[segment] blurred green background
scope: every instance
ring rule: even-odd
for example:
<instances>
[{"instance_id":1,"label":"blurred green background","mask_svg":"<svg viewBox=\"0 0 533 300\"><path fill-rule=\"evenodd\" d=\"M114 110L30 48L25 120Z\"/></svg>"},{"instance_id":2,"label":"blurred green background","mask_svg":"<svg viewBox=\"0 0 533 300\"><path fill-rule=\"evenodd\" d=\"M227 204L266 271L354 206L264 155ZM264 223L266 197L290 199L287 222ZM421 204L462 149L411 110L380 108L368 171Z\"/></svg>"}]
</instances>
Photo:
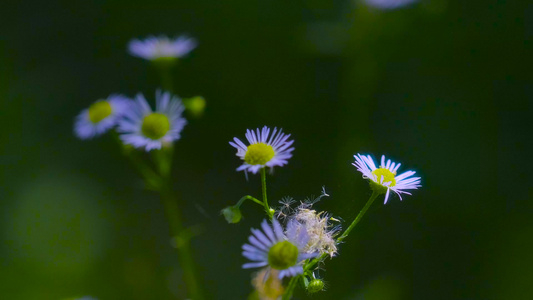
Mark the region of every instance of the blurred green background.
<instances>
[{"instance_id":1,"label":"blurred green background","mask_svg":"<svg viewBox=\"0 0 533 300\"><path fill-rule=\"evenodd\" d=\"M3 127L0 134L0 299L58 299L86 295L102 299L184 299L176 255L169 243L167 224L157 195L143 189L143 184L110 136L83 142L72 135L73 118L96 99L118 92L132 96L140 91L152 99L160 79L147 62L126 54L128 40L154 34L189 34L199 39L199 46L174 72L177 94L184 97L203 95L209 102L203 119L190 121L176 146L174 185L185 203L186 225L204 224L205 232L193 241L207 293L214 299L245 299L251 291L251 270L242 270L241 246L263 217L260 208L245 204L243 223L228 225L218 212L246 194L260 195L259 177L235 172L240 163L228 142L235 136L243 138L246 129L265 125L282 127L294 137L296 150L287 167L277 168L269 181L269 197L273 203L285 195L300 199L319 194L323 185L331 196L316 206L350 223L371 193L351 163L355 153L385 154L421 175L423 188L401 202L394 196L385 207L378 200L340 249L339 256L327 263L327 270L320 272L330 288L311 299L532 299L533 268L533 186L529 180L531 146L533 6L525 1L463 1L431 0L393 11L372 10L353 0L243 1L196 0L182 1L3 1L0 5L0 117ZM294 299L310 298L300 290Z\"/></svg>"}]
</instances>

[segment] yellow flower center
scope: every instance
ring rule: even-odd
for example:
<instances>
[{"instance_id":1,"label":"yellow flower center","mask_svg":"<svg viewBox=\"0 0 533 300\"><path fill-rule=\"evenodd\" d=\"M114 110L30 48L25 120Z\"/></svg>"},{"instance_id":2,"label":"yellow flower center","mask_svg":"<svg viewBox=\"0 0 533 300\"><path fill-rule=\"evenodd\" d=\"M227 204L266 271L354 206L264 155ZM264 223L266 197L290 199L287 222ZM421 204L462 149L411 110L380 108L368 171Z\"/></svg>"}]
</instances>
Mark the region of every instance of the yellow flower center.
<instances>
[{"instance_id":1,"label":"yellow flower center","mask_svg":"<svg viewBox=\"0 0 533 300\"><path fill-rule=\"evenodd\" d=\"M397 175L388 169L384 168L379 168L375 170L371 173L377 176L377 181L379 184L381 180L381 176L383 176L383 180L381 183L391 182L389 186L388 184L388 187L392 187L396 185L395 175Z\"/></svg>"},{"instance_id":2,"label":"yellow flower center","mask_svg":"<svg viewBox=\"0 0 533 300\"><path fill-rule=\"evenodd\" d=\"M263 165L270 161L275 155L275 151L274 151L273 147L264 143L255 143L257 144L252 144L247 147L247 151L244 158L245 162L251 165Z\"/></svg>"},{"instance_id":3,"label":"yellow flower center","mask_svg":"<svg viewBox=\"0 0 533 300\"><path fill-rule=\"evenodd\" d=\"M295 265L297 261L298 255L298 249L295 245L288 241L283 241L276 244L271 247L268 253L268 262L271 267L278 270L283 270Z\"/></svg>"},{"instance_id":4,"label":"yellow flower center","mask_svg":"<svg viewBox=\"0 0 533 300\"><path fill-rule=\"evenodd\" d=\"M89 107L88 111L89 119L92 123L96 124L98 123L112 114L112 108L108 101L102 100L101 100L94 103Z\"/></svg>"},{"instance_id":5,"label":"yellow flower center","mask_svg":"<svg viewBox=\"0 0 533 300\"><path fill-rule=\"evenodd\" d=\"M143 135L153 140L157 140L163 137L169 131L170 127L170 123L167 116L163 114L159 113L152 113L144 117L142 124L141 130Z\"/></svg>"}]
</instances>

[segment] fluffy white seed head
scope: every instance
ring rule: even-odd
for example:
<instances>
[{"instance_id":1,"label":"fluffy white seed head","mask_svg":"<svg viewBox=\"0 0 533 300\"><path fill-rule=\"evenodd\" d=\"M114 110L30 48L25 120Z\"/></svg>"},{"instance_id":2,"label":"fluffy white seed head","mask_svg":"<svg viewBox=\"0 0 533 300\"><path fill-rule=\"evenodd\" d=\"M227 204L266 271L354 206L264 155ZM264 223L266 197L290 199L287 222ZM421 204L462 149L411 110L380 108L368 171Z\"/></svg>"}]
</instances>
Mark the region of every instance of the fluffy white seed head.
<instances>
[{"instance_id":1,"label":"fluffy white seed head","mask_svg":"<svg viewBox=\"0 0 533 300\"><path fill-rule=\"evenodd\" d=\"M309 253L318 252L322 254L326 253L332 257L337 253L337 246L334 238L338 232L338 227L331 224L329 215L325 212L321 212L317 213L315 210L299 207L294 215L294 217L308 233L310 238L304 251Z\"/></svg>"},{"instance_id":2,"label":"fluffy white seed head","mask_svg":"<svg viewBox=\"0 0 533 300\"><path fill-rule=\"evenodd\" d=\"M326 253L332 257L337 253L337 247L335 239L340 230L340 225L332 223L332 218L326 211L318 212L313 209L313 205L325 197L329 196L323 188L321 195L317 198L312 197L300 202L299 206L293 207L296 202L293 198L287 197L278 202L281 204L276 213L277 218L282 219L295 219L298 224L298 231L302 229L306 230L309 236L309 240L303 251L307 253L314 253L318 252L321 254Z\"/></svg>"}]
</instances>

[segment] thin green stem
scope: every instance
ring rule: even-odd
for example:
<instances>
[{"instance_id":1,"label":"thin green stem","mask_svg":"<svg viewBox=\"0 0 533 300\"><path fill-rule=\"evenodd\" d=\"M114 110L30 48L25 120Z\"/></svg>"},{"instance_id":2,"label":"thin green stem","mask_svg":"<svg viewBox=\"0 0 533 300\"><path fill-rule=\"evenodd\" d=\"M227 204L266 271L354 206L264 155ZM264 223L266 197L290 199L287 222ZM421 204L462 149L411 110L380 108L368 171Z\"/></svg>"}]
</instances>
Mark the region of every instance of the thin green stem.
<instances>
[{"instance_id":1,"label":"thin green stem","mask_svg":"<svg viewBox=\"0 0 533 300\"><path fill-rule=\"evenodd\" d=\"M122 142L116 132L113 132L113 136L115 140L121 149L122 154L128 158L131 162L145 181L146 187L148 189L157 191L160 190L161 186L162 179L157 172L154 171L152 167L148 164L140 157L138 152L130 146L122 144Z\"/></svg>"},{"instance_id":2,"label":"thin green stem","mask_svg":"<svg viewBox=\"0 0 533 300\"><path fill-rule=\"evenodd\" d=\"M172 189L170 174L172 162L172 149L161 149L160 152L154 152L154 157L156 165L163 180L162 187L160 191L161 198L165 208L165 212L169 225L171 234L175 241L176 248L178 252L178 259L184 274L184 280L188 290L189 297L194 300L200 300L204 299L202 290L199 283L198 276L193 258L189 233L183 225L181 211L176 200L176 196Z\"/></svg>"},{"instance_id":3,"label":"thin green stem","mask_svg":"<svg viewBox=\"0 0 533 300\"><path fill-rule=\"evenodd\" d=\"M184 280L188 290L189 297L194 300L200 300L204 299L201 287L198 280L198 276L193 258L190 242L190 237L187 231L183 226L180 210L175 199L175 196L171 189L167 185L167 188L161 190L161 196L165 209L166 216L170 226L171 234L175 239L175 243L178 254L178 259L184 274Z\"/></svg>"},{"instance_id":4,"label":"thin green stem","mask_svg":"<svg viewBox=\"0 0 533 300\"><path fill-rule=\"evenodd\" d=\"M184 273L184 280L187 287L190 298L194 300L200 300L204 299L200 286L197 279L198 278L192 256L192 251L190 245L190 233L187 229L183 227L181 213L171 186L170 173L172 162L172 148L168 149L157 150L152 153L154 157L154 162L157 168L158 172L155 171L138 156L135 150L124 150L123 153L128 157L138 170L149 187L155 191L159 192L164 206L164 210L169 224L171 234L175 241L176 248L178 252L178 259L181 267Z\"/></svg>"},{"instance_id":5,"label":"thin green stem","mask_svg":"<svg viewBox=\"0 0 533 300\"><path fill-rule=\"evenodd\" d=\"M282 300L289 300L291 299L294 292L295 287L296 288L298 280L301 275L296 276L292 277L282 297Z\"/></svg>"},{"instance_id":6,"label":"thin green stem","mask_svg":"<svg viewBox=\"0 0 533 300\"><path fill-rule=\"evenodd\" d=\"M266 168L264 167L262 167L260 172L261 172L262 191L263 203L266 214L269 216L269 219L272 219L273 215L268 204L267 196L266 177Z\"/></svg>"},{"instance_id":7,"label":"thin green stem","mask_svg":"<svg viewBox=\"0 0 533 300\"><path fill-rule=\"evenodd\" d=\"M244 196L239 200L235 206L238 208L246 201L244 200L250 200L262 206L263 206L263 202L249 195L245 195L247 196Z\"/></svg>"},{"instance_id":8,"label":"thin green stem","mask_svg":"<svg viewBox=\"0 0 533 300\"><path fill-rule=\"evenodd\" d=\"M359 222L365 214L376 198L379 194L380 193L373 192L373 193L363 208L359 213L354 220L350 225L336 241L337 245L338 244L347 237L352 230ZM317 257L308 263L304 266L304 272L309 270L315 265L319 262L323 260L328 255L327 253L323 253L323 254L318 257Z\"/></svg>"},{"instance_id":9,"label":"thin green stem","mask_svg":"<svg viewBox=\"0 0 533 300\"><path fill-rule=\"evenodd\" d=\"M172 65L161 64L160 65L156 65L157 68L159 73L161 82L161 86L164 90L172 93L173 91L173 84L172 75L171 70L172 72Z\"/></svg>"},{"instance_id":10,"label":"thin green stem","mask_svg":"<svg viewBox=\"0 0 533 300\"><path fill-rule=\"evenodd\" d=\"M363 208L359 213L355 219L339 238L338 237L336 243L339 243L343 241L360 221L374 201L380 193L378 193L374 191L369 199Z\"/></svg>"}]
</instances>

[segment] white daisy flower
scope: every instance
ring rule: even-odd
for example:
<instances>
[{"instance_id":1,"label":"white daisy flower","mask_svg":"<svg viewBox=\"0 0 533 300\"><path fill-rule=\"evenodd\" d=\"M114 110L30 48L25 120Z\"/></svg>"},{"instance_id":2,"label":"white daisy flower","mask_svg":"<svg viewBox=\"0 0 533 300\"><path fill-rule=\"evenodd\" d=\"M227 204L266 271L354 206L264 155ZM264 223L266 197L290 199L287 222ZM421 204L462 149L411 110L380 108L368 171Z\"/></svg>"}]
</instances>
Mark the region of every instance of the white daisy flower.
<instances>
[{"instance_id":1,"label":"white daisy flower","mask_svg":"<svg viewBox=\"0 0 533 300\"><path fill-rule=\"evenodd\" d=\"M376 192L386 194L384 203L386 204L391 190L397 194L402 200L401 193L405 194L412 195L404 190L415 189L421 186L421 177L411 177L417 172L413 171L407 171L397 176L397 171L401 165L400 163L396 164L389 159L386 161L384 154L381 158L381 164L378 169L370 155L365 156L360 154L354 155L356 162L352 164L363 174L363 178L370 179L371 188Z\"/></svg>"},{"instance_id":2,"label":"white daisy flower","mask_svg":"<svg viewBox=\"0 0 533 300\"><path fill-rule=\"evenodd\" d=\"M89 139L104 133L116 125L118 118L126 112L131 102L127 97L118 94L114 94L105 99L98 100L88 108L82 111L76 118L74 128L75 135L81 139Z\"/></svg>"},{"instance_id":3,"label":"white daisy flower","mask_svg":"<svg viewBox=\"0 0 533 300\"><path fill-rule=\"evenodd\" d=\"M171 39L166 36L158 36L160 37L150 36L144 40L134 39L129 42L128 49L131 55L152 61L154 60L165 59L171 60L185 56L197 46L197 43L195 39L182 36L172 39Z\"/></svg>"},{"instance_id":4,"label":"white daisy flower","mask_svg":"<svg viewBox=\"0 0 533 300\"><path fill-rule=\"evenodd\" d=\"M367 5L381 9L394 9L411 4L417 1L418 0L364 0L364 1Z\"/></svg>"},{"instance_id":5,"label":"white daisy flower","mask_svg":"<svg viewBox=\"0 0 533 300\"><path fill-rule=\"evenodd\" d=\"M309 236L304 229L298 230L300 225L297 221L293 219L288 222L285 234L277 219L272 219L273 228L264 220L261 225L263 231L256 229L252 229L252 234L248 239L250 244L244 244L242 247L243 250L242 255L253 262L244 264L242 268L252 268L268 266L268 267L279 271L279 278L295 276L304 272L303 271L302 261L318 256L318 252L310 253L305 253L304 250L309 240Z\"/></svg>"},{"instance_id":6,"label":"white daisy flower","mask_svg":"<svg viewBox=\"0 0 533 300\"><path fill-rule=\"evenodd\" d=\"M293 144L293 140L288 140L291 134L284 134L280 128L279 132L276 127L270 136L270 128L264 126L260 132L259 127L256 131L248 130L245 135L250 145L247 146L237 138L234 138L234 142L229 142L231 146L235 147L238 150L236 156L240 157L244 162L241 166L237 168L237 171L245 170L256 174L261 168L266 167L282 166L288 163L288 159L292 157L291 153L295 148L288 148Z\"/></svg>"},{"instance_id":7,"label":"white daisy flower","mask_svg":"<svg viewBox=\"0 0 533 300\"><path fill-rule=\"evenodd\" d=\"M182 112L184 111L184 107L178 97L172 95L168 92L162 92L158 90L156 93L156 109L153 111L142 94L138 94L135 99L130 108L119 121L117 130L121 133L120 137L124 144L129 144L136 148L143 148L147 151L154 149L160 149L163 144L170 143L179 139L181 131L187 122L182 116Z\"/></svg>"}]
</instances>

